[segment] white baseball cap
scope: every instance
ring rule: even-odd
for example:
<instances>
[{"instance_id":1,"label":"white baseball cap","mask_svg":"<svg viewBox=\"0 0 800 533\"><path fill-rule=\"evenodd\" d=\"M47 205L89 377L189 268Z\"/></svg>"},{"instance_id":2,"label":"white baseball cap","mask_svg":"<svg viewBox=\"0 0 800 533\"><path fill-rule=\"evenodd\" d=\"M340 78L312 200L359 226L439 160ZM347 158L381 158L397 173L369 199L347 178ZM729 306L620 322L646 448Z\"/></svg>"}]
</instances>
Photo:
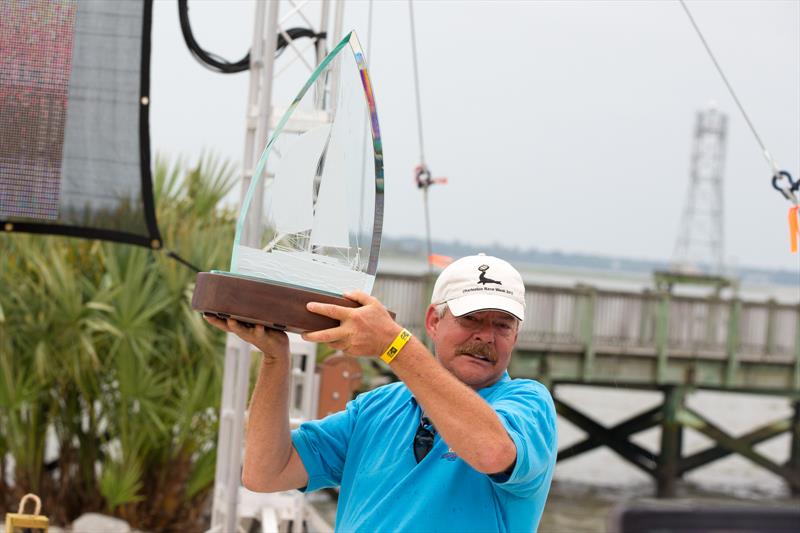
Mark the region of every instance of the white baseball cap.
<instances>
[{"instance_id":1,"label":"white baseball cap","mask_svg":"<svg viewBox=\"0 0 800 533\"><path fill-rule=\"evenodd\" d=\"M478 311L497 310L511 314L520 320L524 320L525 305L524 294L525 290L521 276L517 270L507 262L501 259L481 253L477 255L464 257L453 262L444 269L436 280L431 297L431 304L436 305L446 302L453 316L461 316Z\"/></svg>"}]
</instances>

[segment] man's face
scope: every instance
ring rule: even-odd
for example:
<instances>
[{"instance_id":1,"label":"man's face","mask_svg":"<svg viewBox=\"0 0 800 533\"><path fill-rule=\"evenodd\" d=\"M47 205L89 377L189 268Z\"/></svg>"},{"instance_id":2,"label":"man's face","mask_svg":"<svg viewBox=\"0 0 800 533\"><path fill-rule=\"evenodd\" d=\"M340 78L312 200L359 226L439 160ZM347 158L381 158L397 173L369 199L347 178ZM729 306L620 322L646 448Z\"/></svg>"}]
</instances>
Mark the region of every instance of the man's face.
<instances>
[{"instance_id":1,"label":"man's face","mask_svg":"<svg viewBox=\"0 0 800 533\"><path fill-rule=\"evenodd\" d=\"M518 320L511 315L500 311L480 311L459 317L454 317L448 308L442 317L438 317L434 306L429 306L426 316L426 329L435 346L435 353L441 364L461 381L476 390L490 385L498 381L508 367L512 351L517 339L518 331Z\"/></svg>"}]
</instances>

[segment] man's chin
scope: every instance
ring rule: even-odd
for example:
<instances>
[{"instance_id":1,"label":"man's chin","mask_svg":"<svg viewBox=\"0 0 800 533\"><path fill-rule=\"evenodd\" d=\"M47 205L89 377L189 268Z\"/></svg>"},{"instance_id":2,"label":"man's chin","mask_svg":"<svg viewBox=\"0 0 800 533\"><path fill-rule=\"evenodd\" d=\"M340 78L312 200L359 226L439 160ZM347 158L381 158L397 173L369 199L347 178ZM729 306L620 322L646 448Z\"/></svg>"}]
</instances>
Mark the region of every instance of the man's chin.
<instances>
[{"instance_id":1,"label":"man's chin","mask_svg":"<svg viewBox=\"0 0 800 533\"><path fill-rule=\"evenodd\" d=\"M477 359L473 361L465 361L464 363L456 364L453 368L449 369L452 374L465 384L475 389L482 388L493 383L499 379L497 375L493 364L488 362L484 362Z\"/></svg>"}]
</instances>

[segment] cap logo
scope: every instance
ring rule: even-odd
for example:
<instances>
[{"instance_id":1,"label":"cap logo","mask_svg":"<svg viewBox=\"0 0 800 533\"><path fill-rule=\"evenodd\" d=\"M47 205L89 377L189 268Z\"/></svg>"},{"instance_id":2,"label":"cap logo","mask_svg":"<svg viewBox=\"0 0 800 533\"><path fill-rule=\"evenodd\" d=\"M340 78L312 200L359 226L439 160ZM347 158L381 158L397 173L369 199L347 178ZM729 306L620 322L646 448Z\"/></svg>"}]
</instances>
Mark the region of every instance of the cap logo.
<instances>
[{"instance_id":1,"label":"cap logo","mask_svg":"<svg viewBox=\"0 0 800 533\"><path fill-rule=\"evenodd\" d=\"M486 272L489 268L489 266L484 264L478 267L478 269L480 272L479 278L477 283L485 286L487 284L495 284L502 285L502 282L495 280L486 277Z\"/></svg>"}]
</instances>

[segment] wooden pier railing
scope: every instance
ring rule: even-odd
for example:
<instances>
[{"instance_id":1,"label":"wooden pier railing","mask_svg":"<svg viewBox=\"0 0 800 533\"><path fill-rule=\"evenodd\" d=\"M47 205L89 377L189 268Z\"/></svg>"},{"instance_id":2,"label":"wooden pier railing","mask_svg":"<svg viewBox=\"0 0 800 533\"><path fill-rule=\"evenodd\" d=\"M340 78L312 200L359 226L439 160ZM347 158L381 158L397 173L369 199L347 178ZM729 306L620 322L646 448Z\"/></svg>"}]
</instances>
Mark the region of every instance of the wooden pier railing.
<instances>
[{"instance_id":1,"label":"wooden pier railing","mask_svg":"<svg viewBox=\"0 0 800 533\"><path fill-rule=\"evenodd\" d=\"M550 387L558 414L586 433L586 439L559 450L558 461L564 461L603 445L654 478L659 496L675 496L677 482L685 473L735 453L784 479L793 494L800 494L800 303L791 305L733 299L683 297L664 292L648 291L640 293L602 290L586 286L564 287L526 285L526 319L521 328L510 370L512 376L538 379ZM787 418L770 421L740 436L731 435L685 403L685 398L698 388L785 395L791 403L793 414ZM628 418L610 428L582 411L583 406L571 406L557 392L560 383L654 389L663 392L663 404L639 413L632 404ZM383 274L377 278L373 293L388 307L397 313L397 320L420 336L424 335L423 318L432 285L430 278ZM759 443L786 433L790 436L789 460L782 463L768 457L755 448ZM713 442L707 449L688 455L681 448L686 427L703 434ZM632 436L657 426L661 427L660 450L654 452L639 445Z\"/></svg>"},{"instance_id":2,"label":"wooden pier railing","mask_svg":"<svg viewBox=\"0 0 800 533\"><path fill-rule=\"evenodd\" d=\"M646 291L642 293L602 290L586 286L566 287L526 285L527 316L522 326L511 370L513 375L537 378L544 381L658 387L670 384L689 385L698 387L783 393L800 390L800 302L794 305L729 299L676 296L666 292ZM423 318L432 285L427 277L384 274L378 276L373 293L388 307L397 313L398 321L419 335L424 335Z\"/></svg>"}]
</instances>

